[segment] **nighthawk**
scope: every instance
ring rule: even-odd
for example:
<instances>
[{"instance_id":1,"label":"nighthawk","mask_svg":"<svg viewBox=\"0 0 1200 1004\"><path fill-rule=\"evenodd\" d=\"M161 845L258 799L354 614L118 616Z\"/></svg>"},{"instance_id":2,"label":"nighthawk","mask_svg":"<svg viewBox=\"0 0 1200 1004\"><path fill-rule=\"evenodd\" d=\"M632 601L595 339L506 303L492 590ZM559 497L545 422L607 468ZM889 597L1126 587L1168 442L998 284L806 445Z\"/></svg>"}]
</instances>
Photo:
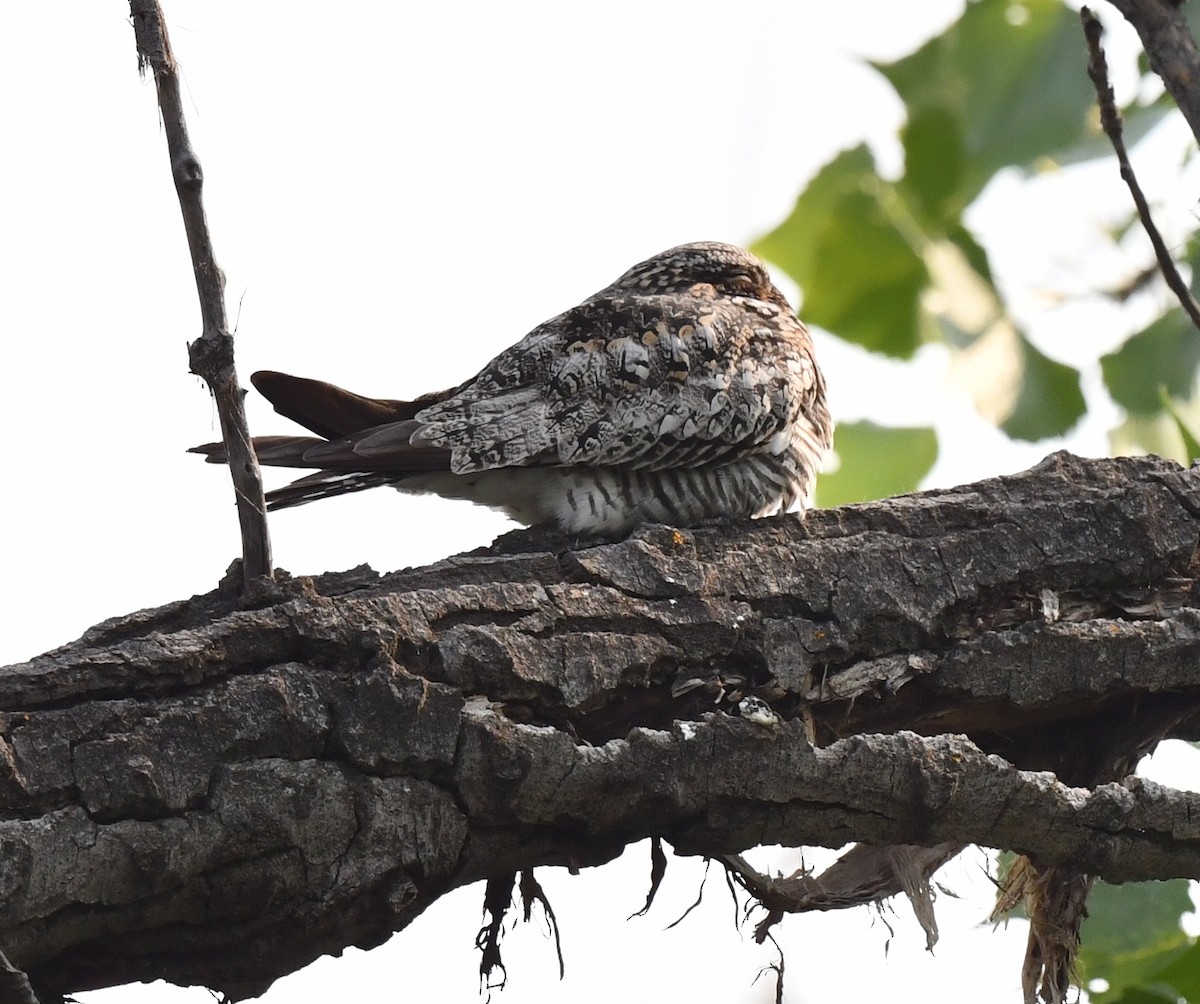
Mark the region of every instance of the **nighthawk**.
<instances>
[{"instance_id":1,"label":"nighthawk","mask_svg":"<svg viewBox=\"0 0 1200 1004\"><path fill-rule=\"evenodd\" d=\"M736 246L693 242L650 257L577 306L543 323L456 388L407 401L366 398L326 383L263 370L250 379L276 410L316 435L255 438L253 442L263 465L317 469L315 473L267 494L269 508L278 509L384 484L411 493L434 493L497 508L523 524L550 524L570 534L618 536L647 521L686 526L807 506L819 462L831 443L832 425L810 337L758 259ZM196 447L211 462L225 461L222 445Z\"/></svg>"}]
</instances>

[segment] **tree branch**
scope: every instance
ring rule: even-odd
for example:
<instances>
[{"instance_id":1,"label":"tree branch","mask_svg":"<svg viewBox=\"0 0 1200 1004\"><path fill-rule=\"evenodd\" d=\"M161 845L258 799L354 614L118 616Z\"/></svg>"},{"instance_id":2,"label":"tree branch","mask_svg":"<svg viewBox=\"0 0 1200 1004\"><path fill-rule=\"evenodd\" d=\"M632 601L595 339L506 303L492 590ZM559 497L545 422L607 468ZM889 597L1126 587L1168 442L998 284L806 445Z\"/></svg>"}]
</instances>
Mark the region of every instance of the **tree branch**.
<instances>
[{"instance_id":1,"label":"tree branch","mask_svg":"<svg viewBox=\"0 0 1200 1004\"><path fill-rule=\"evenodd\" d=\"M1182 4L1176 0L1108 0L1137 31L1152 68L1160 77L1188 123L1194 136L1200 140L1200 56L1185 17Z\"/></svg>"},{"instance_id":2,"label":"tree branch","mask_svg":"<svg viewBox=\"0 0 1200 1004\"><path fill-rule=\"evenodd\" d=\"M153 71L172 170L192 259L202 318L202 334L188 346L191 371L205 380L214 396L235 492L242 541L244 586L273 574L265 503L260 472L249 434L242 392L236 375L232 334L228 330L224 298L224 275L217 264L202 199L203 171L188 137L175 62L158 0L129 0L141 73L149 67Z\"/></svg>"},{"instance_id":3,"label":"tree branch","mask_svg":"<svg viewBox=\"0 0 1200 1004\"><path fill-rule=\"evenodd\" d=\"M1118 881L1200 874L1200 798L1143 782L1103 783L1166 735L1195 735L1200 714L1200 622L1192 557L1200 531L1200 475L1155 458L1089 461L1058 454L1027 474L875 504L689 531L648 526L624 542L570 551L546 535L513 533L489 549L381 578L368 570L277 583L248 610L226 590L103 623L73 644L0 672L0 942L43 997L142 978L201 983L243 998L326 951L378 944L453 887L546 864L599 865L642 836L661 836L683 853L728 856L758 844L995 845ZM737 701L752 693L783 718L772 727L736 717Z\"/></svg>"}]
</instances>

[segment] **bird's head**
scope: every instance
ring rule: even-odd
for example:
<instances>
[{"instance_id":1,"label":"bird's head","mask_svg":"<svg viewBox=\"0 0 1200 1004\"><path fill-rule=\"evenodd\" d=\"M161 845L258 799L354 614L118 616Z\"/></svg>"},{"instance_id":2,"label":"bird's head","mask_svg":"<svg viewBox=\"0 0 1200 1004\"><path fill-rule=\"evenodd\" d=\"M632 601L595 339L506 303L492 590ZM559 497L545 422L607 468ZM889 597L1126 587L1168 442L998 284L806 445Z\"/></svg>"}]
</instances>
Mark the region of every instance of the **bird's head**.
<instances>
[{"instance_id":1,"label":"bird's head","mask_svg":"<svg viewBox=\"0 0 1200 1004\"><path fill-rule=\"evenodd\" d=\"M698 283L712 284L718 294L728 296L745 296L778 304L790 309L785 297L772 282L762 262L747 251L734 245L716 242L699 242L679 246L654 256L634 266L613 283L610 289L655 293L682 293Z\"/></svg>"}]
</instances>

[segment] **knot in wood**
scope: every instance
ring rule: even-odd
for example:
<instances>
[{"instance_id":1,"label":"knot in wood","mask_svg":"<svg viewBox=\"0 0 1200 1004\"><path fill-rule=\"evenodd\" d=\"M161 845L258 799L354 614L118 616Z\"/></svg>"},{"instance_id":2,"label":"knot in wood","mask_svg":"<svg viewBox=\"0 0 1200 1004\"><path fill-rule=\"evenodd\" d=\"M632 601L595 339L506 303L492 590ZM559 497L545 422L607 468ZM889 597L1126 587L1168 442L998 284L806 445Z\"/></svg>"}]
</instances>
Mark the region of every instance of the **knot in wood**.
<instances>
[{"instance_id":1,"label":"knot in wood","mask_svg":"<svg viewBox=\"0 0 1200 1004\"><path fill-rule=\"evenodd\" d=\"M190 149L184 149L174 161L172 168L175 183L178 190L197 190L201 188L203 183L203 173L201 165L198 159Z\"/></svg>"}]
</instances>

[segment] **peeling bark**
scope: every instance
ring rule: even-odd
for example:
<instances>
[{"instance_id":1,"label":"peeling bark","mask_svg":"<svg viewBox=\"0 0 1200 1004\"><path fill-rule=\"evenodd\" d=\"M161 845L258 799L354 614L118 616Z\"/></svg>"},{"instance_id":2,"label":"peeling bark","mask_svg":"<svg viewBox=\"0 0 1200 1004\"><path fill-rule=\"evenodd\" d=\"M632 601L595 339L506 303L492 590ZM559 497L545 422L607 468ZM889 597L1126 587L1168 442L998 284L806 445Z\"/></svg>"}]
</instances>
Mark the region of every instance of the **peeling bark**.
<instances>
[{"instance_id":1,"label":"peeling bark","mask_svg":"<svg viewBox=\"0 0 1200 1004\"><path fill-rule=\"evenodd\" d=\"M77 642L0 672L0 947L47 1001L67 991L161 978L247 997L323 953L380 944L450 888L547 864L600 865L643 836L661 836L682 853L728 857L757 844L988 844L1116 881L1200 875L1200 798L1123 776L1163 735L1200 736L1200 627L1193 556L1200 533L1200 475L1155 458L1085 461L1061 453L1022 475L838 510L687 531L648 526L624 542L587 547L531 533L510 534L485 550L381 577L367 569L269 584L247 598L229 588L97 625ZM747 694L763 698L784 721L775 727L737 718L736 703Z\"/></svg>"}]
</instances>

